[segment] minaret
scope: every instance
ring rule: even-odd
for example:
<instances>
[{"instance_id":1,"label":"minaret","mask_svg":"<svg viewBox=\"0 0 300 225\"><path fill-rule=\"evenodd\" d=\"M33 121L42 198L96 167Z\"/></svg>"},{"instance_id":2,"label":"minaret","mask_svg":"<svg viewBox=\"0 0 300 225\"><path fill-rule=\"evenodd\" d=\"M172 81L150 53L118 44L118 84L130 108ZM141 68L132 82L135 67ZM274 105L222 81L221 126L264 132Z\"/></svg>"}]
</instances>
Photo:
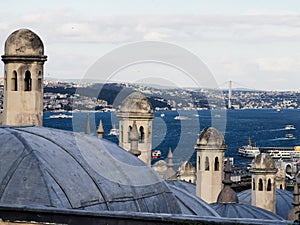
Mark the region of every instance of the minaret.
<instances>
[{"instance_id":1,"label":"minaret","mask_svg":"<svg viewBox=\"0 0 300 225\"><path fill-rule=\"evenodd\" d=\"M132 129L133 121L136 121L136 124L139 137L138 142L138 147L142 154L138 157L147 164L151 165L152 136L152 122L154 115L151 104L145 96L138 92L134 92L128 96L123 101L119 111L118 110L117 117L119 120L119 146L130 152L131 146L129 135Z\"/></svg>"},{"instance_id":2,"label":"minaret","mask_svg":"<svg viewBox=\"0 0 300 225\"><path fill-rule=\"evenodd\" d=\"M141 155L141 151L139 151L138 146L139 136L137 128L136 121L134 121L132 127L132 128L129 135L130 143L130 148L129 152L134 155L137 156Z\"/></svg>"},{"instance_id":3,"label":"minaret","mask_svg":"<svg viewBox=\"0 0 300 225\"><path fill-rule=\"evenodd\" d=\"M299 222L300 220L299 215L300 217L299 211L300 213L300 209L299 205L300 207L299 196L299 188L297 182L295 182L294 185L294 189L293 196L294 194L294 199L293 203L292 203L294 207L291 209L288 215L288 220L296 222L297 221Z\"/></svg>"},{"instance_id":4,"label":"minaret","mask_svg":"<svg viewBox=\"0 0 300 225\"><path fill-rule=\"evenodd\" d=\"M168 168L173 168L173 154L171 148L169 148L169 151L167 157L168 161L167 166L168 164Z\"/></svg>"},{"instance_id":5,"label":"minaret","mask_svg":"<svg viewBox=\"0 0 300 225\"><path fill-rule=\"evenodd\" d=\"M168 162L167 160L167 168L166 172L163 177L166 180L177 180L176 172L174 171L173 166L173 154L171 148L169 148L169 150L167 158Z\"/></svg>"},{"instance_id":6,"label":"minaret","mask_svg":"<svg viewBox=\"0 0 300 225\"><path fill-rule=\"evenodd\" d=\"M238 199L236 192L231 188L232 183L231 176L232 169L231 168L231 164L229 159L227 159L224 170L225 174L224 179L222 182L224 185L223 189L221 191L218 196L217 201L219 203L237 203L239 202Z\"/></svg>"},{"instance_id":7,"label":"minaret","mask_svg":"<svg viewBox=\"0 0 300 225\"><path fill-rule=\"evenodd\" d=\"M102 120L100 120L99 125L97 130L98 138L101 139L103 138L104 131L102 123Z\"/></svg>"},{"instance_id":8,"label":"minaret","mask_svg":"<svg viewBox=\"0 0 300 225\"><path fill-rule=\"evenodd\" d=\"M252 185L251 204L258 207L263 208L274 213L275 213L276 209L276 204L275 181L275 175L277 171L274 160L267 153L261 153L255 157L253 165L250 170L252 174Z\"/></svg>"},{"instance_id":9,"label":"minaret","mask_svg":"<svg viewBox=\"0 0 300 225\"><path fill-rule=\"evenodd\" d=\"M21 29L12 33L7 39L5 43L5 54L1 56L4 63L4 108L2 118L2 124L10 126L20 126L33 125L42 126L43 112L43 86L44 68L43 66L48 57L44 55L44 48L43 43L39 36L27 29Z\"/></svg>"},{"instance_id":10,"label":"minaret","mask_svg":"<svg viewBox=\"0 0 300 225\"><path fill-rule=\"evenodd\" d=\"M86 117L86 121L85 132L83 133L87 134L90 134L91 128L90 130L90 125L89 112Z\"/></svg>"},{"instance_id":11,"label":"minaret","mask_svg":"<svg viewBox=\"0 0 300 225\"><path fill-rule=\"evenodd\" d=\"M228 86L229 84L228 97L228 109L231 109L232 107L231 101L232 93L232 82L230 79Z\"/></svg>"},{"instance_id":12,"label":"minaret","mask_svg":"<svg viewBox=\"0 0 300 225\"><path fill-rule=\"evenodd\" d=\"M223 135L219 131L212 127L210 127L203 130L199 136L196 143L195 149L197 153L196 190L196 195L208 203L216 202L218 195L222 189L223 171L222 171L224 159L224 155L227 148L225 142Z\"/></svg>"}]
</instances>

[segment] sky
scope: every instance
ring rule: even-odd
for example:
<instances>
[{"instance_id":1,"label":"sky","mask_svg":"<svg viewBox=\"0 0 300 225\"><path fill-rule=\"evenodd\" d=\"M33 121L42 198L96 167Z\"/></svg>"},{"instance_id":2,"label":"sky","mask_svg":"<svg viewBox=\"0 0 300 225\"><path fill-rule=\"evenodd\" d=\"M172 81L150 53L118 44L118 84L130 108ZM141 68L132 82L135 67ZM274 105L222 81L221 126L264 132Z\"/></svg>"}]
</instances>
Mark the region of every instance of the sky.
<instances>
[{"instance_id":1,"label":"sky","mask_svg":"<svg viewBox=\"0 0 300 225\"><path fill-rule=\"evenodd\" d=\"M208 1L198 0L114 0L106 1L102 0L50 1L41 1L31 0L23 1L11 0L0 2L0 46L2 46L2 55L6 38L14 31L21 28L27 28L38 34L44 42L45 50L48 60L45 64L45 78L72 79L83 79L94 65L112 52L118 52L110 59L117 61L132 54L130 49L121 53L117 49L136 43L153 41L173 45L175 52L179 52L175 48L184 50L199 59L199 63L210 72L201 74L196 85L202 86L201 81L207 76L211 76L219 87L224 88L229 80L233 80L233 87L263 90L299 90L300 76L300 1L296 0L212 0ZM195 86L193 74L188 75L176 65L165 63L142 62L125 65L123 69L114 72L114 76L107 74L103 75L105 80L109 76L117 81L142 82L146 81L157 82L161 84L172 83L178 86ZM172 55L173 50L169 50L168 56L180 59L189 65L189 59L178 55ZM0 71L4 71L2 62ZM99 75L103 70L99 67ZM164 54L161 49L159 53Z\"/></svg>"}]
</instances>

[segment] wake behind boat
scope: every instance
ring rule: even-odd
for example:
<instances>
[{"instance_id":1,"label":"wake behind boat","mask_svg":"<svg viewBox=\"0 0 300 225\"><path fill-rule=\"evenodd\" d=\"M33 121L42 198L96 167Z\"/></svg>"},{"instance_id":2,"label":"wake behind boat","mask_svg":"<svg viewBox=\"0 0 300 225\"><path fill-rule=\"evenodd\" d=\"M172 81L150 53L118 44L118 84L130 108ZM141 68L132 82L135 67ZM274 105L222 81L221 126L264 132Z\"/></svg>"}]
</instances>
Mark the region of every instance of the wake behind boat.
<instances>
[{"instance_id":1,"label":"wake behind boat","mask_svg":"<svg viewBox=\"0 0 300 225\"><path fill-rule=\"evenodd\" d=\"M73 115L68 115L60 113L61 114L57 114L49 116L49 118L57 118L55 119L60 118L73 118Z\"/></svg>"},{"instance_id":2,"label":"wake behind boat","mask_svg":"<svg viewBox=\"0 0 300 225\"><path fill-rule=\"evenodd\" d=\"M174 119L177 120L189 120L189 117L183 116L175 116Z\"/></svg>"},{"instance_id":3,"label":"wake behind boat","mask_svg":"<svg viewBox=\"0 0 300 225\"><path fill-rule=\"evenodd\" d=\"M251 139L249 136L248 140L248 144L247 146L243 146L238 149L238 152L240 156L249 158L253 158L260 153L260 151L258 147L254 146L253 147L251 143Z\"/></svg>"}]
</instances>

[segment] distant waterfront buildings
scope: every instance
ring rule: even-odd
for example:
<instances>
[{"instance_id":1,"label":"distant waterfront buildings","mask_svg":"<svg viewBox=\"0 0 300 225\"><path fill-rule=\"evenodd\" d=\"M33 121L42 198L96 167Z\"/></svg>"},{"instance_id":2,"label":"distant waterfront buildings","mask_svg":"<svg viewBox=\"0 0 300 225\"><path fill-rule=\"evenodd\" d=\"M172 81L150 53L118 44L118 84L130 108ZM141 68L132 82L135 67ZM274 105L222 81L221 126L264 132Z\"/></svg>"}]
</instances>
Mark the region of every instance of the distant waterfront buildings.
<instances>
[{"instance_id":1,"label":"distant waterfront buildings","mask_svg":"<svg viewBox=\"0 0 300 225\"><path fill-rule=\"evenodd\" d=\"M226 91L222 92L218 91L202 89L197 90L167 89L159 89L131 84L108 84L110 88L116 88L115 95L110 95L104 88L100 94L96 93L92 97L90 93L82 93L77 90L85 89L90 90L94 90L95 84L91 83L71 82L62 82L55 80L44 80L44 111L70 111L74 110L103 111L114 111L117 109L114 103L115 98L120 90L138 91L149 98L155 111L164 110L197 110L220 109L227 109L228 99L228 94ZM238 91L232 91L230 104L232 109L259 109L263 108L280 109L296 109L300 108L300 92L294 91L249 91L242 90ZM0 83L0 94L2 97L3 91L3 79ZM2 98L0 98L0 106L2 109Z\"/></svg>"},{"instance_id":2,"label":"distant waterfront buildings","mask_svg":"<svg viewBox=\"0 0 300 225\"><path fill-rule=\"evenodd\" d=\"M179 89L160 89L133 84L125 83L121 83L119 84L112 84L109 86L115 86L122 89L129 89L140 92L151 99L153 99L152 103L155 111L162 110L196 110L219 109L227 109L226 104L228 104L228 91L223 91L223 95L216 91L203 89L195 90L189 89L185 90ZM83 82L51 80L44 80L44 111L62 110L69 111L73 109L95 111L115 111L114 107L106 96L85 96L80 94L75 90L82 88L92 88L94 84L90 82ZM233 90L231 94L231 109L259 109L263 108L284 109L296 109L300 108L300 92L296 91L260 91L238 90ZM0 106L2 109L3 79L0 79ZM220 100L224 101L225 105L220 105ZM207 99L211 101L208 103Z\"/></svg>"}]
</instances>

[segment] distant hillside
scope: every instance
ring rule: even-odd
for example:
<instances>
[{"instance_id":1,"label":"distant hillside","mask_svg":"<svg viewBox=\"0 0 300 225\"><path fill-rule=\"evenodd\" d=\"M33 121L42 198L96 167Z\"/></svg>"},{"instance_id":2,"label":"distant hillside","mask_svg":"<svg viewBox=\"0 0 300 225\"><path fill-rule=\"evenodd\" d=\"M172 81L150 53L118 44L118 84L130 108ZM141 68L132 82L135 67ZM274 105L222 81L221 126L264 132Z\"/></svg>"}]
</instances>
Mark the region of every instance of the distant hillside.
<instances>
[{"instance_id":1,"label":"distant hillside","mask_svg":"<svg viewBox=\"0 0 300 225\"><path fill-rule=\"evenodd\" d=\"M133 88L124 86L125 85L114 83L110 83L106 84L93 84L88 87L81 87L77 88L73 87L44 87L44 93L56 93L72 95L76 94L80 94L82 96L91 97L96 97L97 99L101 99L107 101L109 105L114 105L112 106L117 107L126 96L135 91ZM170 105L168 105L167 101L159 96L154 96L146 95L154 108L158 107L161 108L166 108L170 109Z\"/></svg>"}]
</instances>

